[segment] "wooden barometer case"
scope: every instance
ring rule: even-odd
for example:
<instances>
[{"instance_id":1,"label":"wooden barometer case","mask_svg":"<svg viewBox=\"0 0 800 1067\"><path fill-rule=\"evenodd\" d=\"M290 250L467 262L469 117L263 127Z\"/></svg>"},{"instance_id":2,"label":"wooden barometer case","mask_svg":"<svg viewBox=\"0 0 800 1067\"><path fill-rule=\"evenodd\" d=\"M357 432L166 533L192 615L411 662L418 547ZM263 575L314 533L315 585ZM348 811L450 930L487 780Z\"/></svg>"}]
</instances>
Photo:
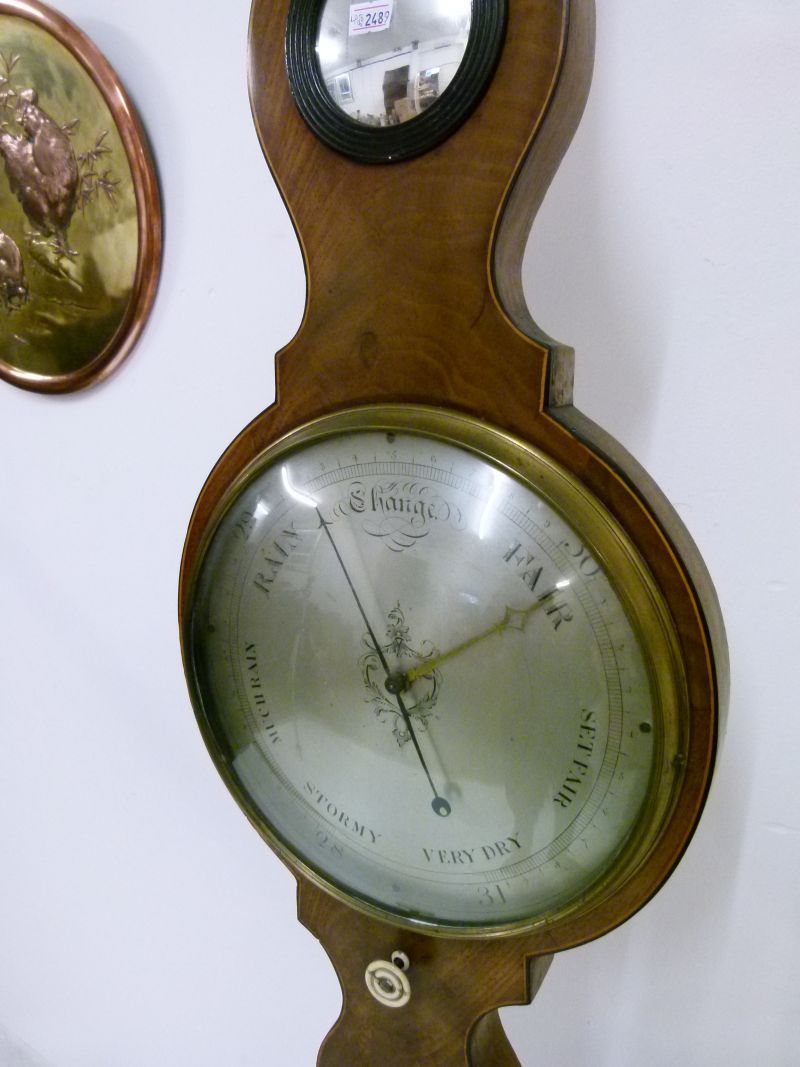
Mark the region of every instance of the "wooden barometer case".
<instances>
[{"instance_id":1,"label":"wooden barometer case","mask_svg":"<svg viewBox=\"0 0 800 1067\"><path fill-rule=\"evenodd\" d=\"M250 85L255 125L301 242L309 285L300 332L276 359L276 399L227 449L202 490L187 534L180 585L181 636L187 678L198 721L216 766L253 825L298 878L299 919L323 944L341 980L344 1008L320 1050L318 1064L502 1067L519 1063L500 1025L497 1007L530 1002L555 953L607 933L644 905L669 877L693 833L709 787L725 698L727 652L713 588L690 538L657 488L620 446L571 406L572 352L539 332L522 297L521 260L535 213L579 120L590 82L594 27L593 0L475 0L445 5L403 0L254 0L250 33Z\"/></svg>"}]
</instances>

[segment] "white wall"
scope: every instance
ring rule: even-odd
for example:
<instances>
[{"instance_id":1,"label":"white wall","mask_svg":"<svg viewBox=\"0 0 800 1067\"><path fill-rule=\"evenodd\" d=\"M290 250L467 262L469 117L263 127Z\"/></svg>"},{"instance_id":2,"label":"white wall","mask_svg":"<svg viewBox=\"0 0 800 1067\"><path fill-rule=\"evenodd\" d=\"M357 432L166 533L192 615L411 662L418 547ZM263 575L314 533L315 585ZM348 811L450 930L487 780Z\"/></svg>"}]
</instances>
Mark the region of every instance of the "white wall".
<instances>
[{"instance_id":1,"label":"white wall","mask_svg":"<svg viewBox=\"0 0 800 1067\"><path fill-rule=\"evenodd\" d=\"M295 921L294 883L240 814L206 756L184 689L175 621L177 570L186 523L204 477L226 444L273 396L272 357L299 325L305 285L296 241L251 129L245 83L246 0L200 9L184 0L62 0L62 7L104 50L137 100L159 159L168 226L163 281L150 328L131 360L108 384L85 395L54 400L0 387L0 847L0 1066L7 1067L304 1067L340 1009L337 983L320 947ZM727 743L705 818L680 869L654 901L621 930L557 959L534 1006L503 1013L523 1065L635 1067L793 1067L800 1062L800 787L798 474L798 342L800 4L786 0L598 0L597 72L588 114L533 234L526 269L531 306L544 327L578 349L577 403L630 448L673 499L706 556L725 611L732 651L733 694Z\"/></svg>"}]
</instances>

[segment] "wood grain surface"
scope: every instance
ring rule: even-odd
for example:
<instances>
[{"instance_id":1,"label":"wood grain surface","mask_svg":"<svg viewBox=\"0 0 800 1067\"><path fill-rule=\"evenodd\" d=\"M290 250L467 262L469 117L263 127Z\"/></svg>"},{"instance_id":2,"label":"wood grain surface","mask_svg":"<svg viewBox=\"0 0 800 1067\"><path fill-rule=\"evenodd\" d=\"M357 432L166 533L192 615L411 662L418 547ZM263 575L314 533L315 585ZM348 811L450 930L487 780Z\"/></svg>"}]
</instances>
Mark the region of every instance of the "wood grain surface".
<instances>
[{"instance_id":1,"label":"wood grain surface","mask_svg":"<svg viewBox=\"0 0 800 1067\"><path fill-rule=\"evenodd\" d=\"M596 937L625 920L656 892L679 860L700 815L715 758L719 689L724 688L725 648L712 588L690 540L663 497L623 450L571 408L571 352L538 334L522 294L521 261L532 219L580 118L592 71L594 0L510 0L507 38L497 71L477 111L447 142L413 161L388 165L358 164L323 145L304 124L289 94L283 58L283 34L289 0L255 0L251 22L250 71L252 106L259 137L301 241L308 279L307 305L298 335L276 358L276 401L238 437L215 468L198 502L189 532L182 574L181 604L185 609L193 569L207 524L231 480L263 449L304 422L346 407L405 402L450 408L492 423L539 447L583 481L623 526L649 567L668 604L681 644L691 715L686 768L676 813L648 859L620 890L590 913L535 929L524 936L469 940L412 933L357 913L300 877L299 917L327 948L345 995L342 1014L319 1054L323 1067L415 1065L498 1067L517 1063L494 1009L531 1000L554 952ZM406 1010L386 1009L366 994L364 968L400 948L410 956L413 996Z\"/></svg>"}]
</instances>

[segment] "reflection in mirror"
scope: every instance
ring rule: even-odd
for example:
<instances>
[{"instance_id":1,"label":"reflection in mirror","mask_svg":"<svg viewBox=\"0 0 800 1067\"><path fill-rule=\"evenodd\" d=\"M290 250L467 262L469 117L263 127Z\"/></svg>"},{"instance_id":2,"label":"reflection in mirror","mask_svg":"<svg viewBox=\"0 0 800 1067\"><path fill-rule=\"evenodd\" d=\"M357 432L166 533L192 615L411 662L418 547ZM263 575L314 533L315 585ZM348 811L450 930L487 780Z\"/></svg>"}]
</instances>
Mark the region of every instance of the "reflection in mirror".
<instances>
[{"instance_id":1,"label":"reflection in mirror","mask_svg":"<svg viewBox=\"0 0 800 1067\"><path fill-rule=\"evenodd\" d=\"M447 88L462 61L468 40L471 20L471 0L326 0L321 15L316 48L322 74L329 93L338 107L353 119L365 125L390 126L413 119L437 100Z\"/></svg>"}]
</instances>

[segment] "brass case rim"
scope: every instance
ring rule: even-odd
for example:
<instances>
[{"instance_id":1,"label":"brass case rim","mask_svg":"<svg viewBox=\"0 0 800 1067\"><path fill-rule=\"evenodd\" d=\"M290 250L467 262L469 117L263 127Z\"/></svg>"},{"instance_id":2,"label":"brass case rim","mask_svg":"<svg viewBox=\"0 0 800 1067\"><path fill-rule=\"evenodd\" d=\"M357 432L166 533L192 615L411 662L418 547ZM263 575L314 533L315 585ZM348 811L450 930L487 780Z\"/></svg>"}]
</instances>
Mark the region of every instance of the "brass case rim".
<instances>
[{"instance_id":1,"label":"brass case rim","mask_svg":"<svg viewBox=\"0 0 800 1067\"><path fill-rule=\"evenodd\" d=\"M457 939L543 935L549 951L593 939L626 920L648 901L668 878L693 831L703 804L683 837L680 849L667 865L658 862L654 877L644 877L678 807L691 738L689 696L678 636L666 602L644 558L616 518L579 479L537 447L503 430L457 410L411 404L381 404L349 408L305 422L268 443L229 481L207 519L193 557L183 559L180 641L187 683L198 724L211 757L224 782L258 833L293 871L366 916L419 933ZM441 924L398 913L353 894L295 855L251 802L220 750L219 742L193 688L189 630L195 587L208 547L222 519L245 486L264 468L309 444L346 433L363 431L404 431L463 448L506 472L546 500L578 532L603 568L626 611L643 648L654 692L654 725L659 737L651 785L636 825L605 872L583 894L547 915L494 924ZM601 908L642 876L644 883L614 922L603 917ZM596 912L600 916L596 930L586 935L585 924ZM633 594L618 577L620 570L637 585ZM584 932L569 934L573 923Z\"/></svg>"}]
</instances>

